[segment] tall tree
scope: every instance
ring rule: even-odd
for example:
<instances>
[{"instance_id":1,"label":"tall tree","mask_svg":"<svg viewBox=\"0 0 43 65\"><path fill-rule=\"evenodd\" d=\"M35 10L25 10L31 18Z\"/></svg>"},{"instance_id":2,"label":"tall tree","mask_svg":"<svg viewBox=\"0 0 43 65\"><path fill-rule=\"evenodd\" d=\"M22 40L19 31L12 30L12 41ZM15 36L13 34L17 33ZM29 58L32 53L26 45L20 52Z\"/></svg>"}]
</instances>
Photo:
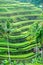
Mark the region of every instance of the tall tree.
<instances>
[{"instance_id":1,"label":"tall tree","mask_svg":"<svg viewBox=\"0 0 43 65\"><path fill-rule=\"evenodd\" d=\"M38 22L34 24L33 24L31 28L31 32L33 33L31 33L36 39L37 46L39 42L41 45L41 51L42 51L41 55L42 59L42 64L43 62L43 22L39 22L41 23Z\"/></svg>"}]
</instances>

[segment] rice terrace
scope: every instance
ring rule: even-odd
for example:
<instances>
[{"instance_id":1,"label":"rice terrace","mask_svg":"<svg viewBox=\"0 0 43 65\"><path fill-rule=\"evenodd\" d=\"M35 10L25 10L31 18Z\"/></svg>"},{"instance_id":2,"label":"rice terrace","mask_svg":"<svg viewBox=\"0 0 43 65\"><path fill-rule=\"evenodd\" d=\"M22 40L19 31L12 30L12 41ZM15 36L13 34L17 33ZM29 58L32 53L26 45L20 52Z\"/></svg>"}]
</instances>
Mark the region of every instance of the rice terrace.
<instances>
[{"instance_id":1,"label":"rice terrace","mask_svg":"<svg viewBox=\"0 0 43 65\"><path fill-rule=\"evenodd\" d=\"M0 65L43 65L43 0L0 0Z\"/></svg>"}]
</instances>

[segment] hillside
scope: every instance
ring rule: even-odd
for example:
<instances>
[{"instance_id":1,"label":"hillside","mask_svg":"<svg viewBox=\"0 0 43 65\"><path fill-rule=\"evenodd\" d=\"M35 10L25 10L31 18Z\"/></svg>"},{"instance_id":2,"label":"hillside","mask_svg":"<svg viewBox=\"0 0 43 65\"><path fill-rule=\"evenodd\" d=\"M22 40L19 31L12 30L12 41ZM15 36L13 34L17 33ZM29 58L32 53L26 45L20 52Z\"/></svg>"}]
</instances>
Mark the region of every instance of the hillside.
<instances>
[{"instance_id":1,"label":"hillside","mask_svg":"<svg viewBox=\"0 0 43 65\"><path fill-rule=\"evenodd\" d=\"M0 6L0 60L7 59L9 59L9 54L10 52L10 56L11 60L18 59L30 59L35 57L36 56L34 51L33 50L36 46L38 44L34 43L36 42L35 37L33 37L29 34L32 33L30 31L30 27L33 23L38 22L42 22L43 20L42 9L40 8L38 8L34 5L30 3L22 3L18 1L14 1L14 0L13 1L11 0L7 1L3 0L4 1L0 0L1 5ZM40 44L41 43L38 43L39 49L41 47Z\"/></svg>"}]
</instances>

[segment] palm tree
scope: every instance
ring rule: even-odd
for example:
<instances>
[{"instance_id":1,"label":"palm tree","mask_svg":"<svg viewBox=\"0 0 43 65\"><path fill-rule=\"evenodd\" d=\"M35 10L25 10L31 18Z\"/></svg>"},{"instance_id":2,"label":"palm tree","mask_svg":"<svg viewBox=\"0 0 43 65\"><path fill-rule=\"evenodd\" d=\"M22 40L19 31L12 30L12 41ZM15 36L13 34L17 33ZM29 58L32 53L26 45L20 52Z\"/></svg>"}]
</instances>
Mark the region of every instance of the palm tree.
<instances>
[{"instance_id":1,"label":"palm tree","mask_svg":"<svg viewBox=\"0 0 43 65\"><path fill-rule=\"evenodd\" d=\"M40 43L41 47L41 51L42 51L41 55L42 59L42 64L43 62L43 22L37 22L33 24L31 28L31 32L33 32L31 34L35 37L37 45L38 48L38 43ZM36 48L36 53L38 53L37 49Z\"/></svg>"},{"instance_id":2,"label":"palm tree","mask_svg":"<svg viewBox=\"0 0 43 65\"><path fill-rule=\"evenodd\" d=\"M41 30L40 31L40 39L41 49L42 53L41 51L42 62L43 64L43 22L41 22L40 25Z\"/></svg>"}]
</instances>

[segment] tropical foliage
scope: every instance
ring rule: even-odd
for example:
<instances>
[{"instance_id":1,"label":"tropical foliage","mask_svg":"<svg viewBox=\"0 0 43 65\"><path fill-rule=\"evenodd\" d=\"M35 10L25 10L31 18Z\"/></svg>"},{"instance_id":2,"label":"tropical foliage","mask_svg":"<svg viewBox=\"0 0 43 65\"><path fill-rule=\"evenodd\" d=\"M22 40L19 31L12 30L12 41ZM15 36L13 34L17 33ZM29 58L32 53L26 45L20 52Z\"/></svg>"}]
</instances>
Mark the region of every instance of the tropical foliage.
<instances>
[{"instance_id":1,"label":"tropical foliage","mask_svg":"<svg viewBox=\"0 0 43 65\"><path fill-rule=\"evenodd\" d=\"M43 53L43 14L42 9L37 7L34 5L30 3L22 3L18 1L14 0L16 1L12 0L14 1L10 0L9 1L3 0L4 1L0 0L0 5L1 3L0 8L0 61L1 65L25 65L26 62L26 65L30 64L29 63L29 62L32 63L38 63L36 64L40 63L43 63L43 62L40 61L42 60L43 61L42 57ZM24 61L25 59L29 61L28 62ZM38 60L39 58L40 62ZM42 54L41 52L42 50Z\"/></svg>"}]
</instances>

